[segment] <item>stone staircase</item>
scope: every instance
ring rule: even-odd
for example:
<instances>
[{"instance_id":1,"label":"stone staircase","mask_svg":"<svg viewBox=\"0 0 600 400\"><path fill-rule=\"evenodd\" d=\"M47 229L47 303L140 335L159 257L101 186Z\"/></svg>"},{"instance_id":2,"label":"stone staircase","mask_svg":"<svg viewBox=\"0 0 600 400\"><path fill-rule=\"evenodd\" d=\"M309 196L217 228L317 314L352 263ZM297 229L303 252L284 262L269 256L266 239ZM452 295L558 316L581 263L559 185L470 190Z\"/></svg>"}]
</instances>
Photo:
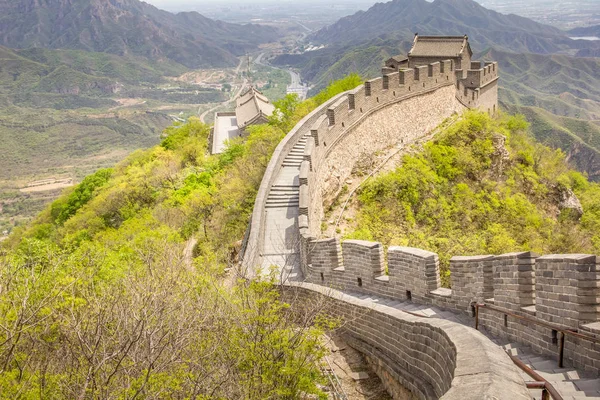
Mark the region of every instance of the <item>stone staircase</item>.
<instances>
[{"instance_id":1,"label":"stone staircase","mask_svg":"<svg viewBox=\"0 0 600 400\"><path fill-rule=\"evenodd\" d=\"M269 193L266 204L266 208L278 208L299 207L299 186L295 185L284 185L278 186L274 185Z\"/></svg>"},{"instance_id":2,"label":"stone staircase","mask_svg":"<svg viewBox=\"0 0 600 400\"><path fill-rule=\"evenodd\" d=\"M304 135L292 149L285 158L282 164L282 169L275 182L271 188L266 201L266 208L288 208L293 207L297 209L299 205L299 181L298 177L301 164L303 160L306 143L308 135Z\"/></svg>"},{"instance_id":3,"label":"stone staircase","mask_svg":"<svg viewBox=\"0 0 600 400\"><path fill-rule=\"evenodd\" d=\"M521 344L510 342L494 337L490 337L491 340L500 346L510 354L518 358L544 378L562 395L565 400L600 400L600 379L595 378L579 371L572 367L567 365L563 368L559 368L556 360L534 353L530 347ZM541 390L532 390L533 398L541 400ZM524 372L519 370L525 381L532 381L532 378Z\"/></svg>"},{"instance_id":4,"label":"stone staircase","mask_svg":"<svg viewBox=\"0 0 600 400\"><path fill-rule=\"evenodd\" d=\"M268 194L265 207L266 211L264 248L262 249L263 261L262 270L267 271L273 265L277 266L286 279L300 278L299 267L299 231L298 227L299 203L299 174L304 155L304 151L309 134L302 137L293 147L283 160L281 168Z\"/></svg>"},{"instance_id":5,"label":"stone staircase","mask_svg":"<svg viewBox=\"0 0 600 400\"><path fill-rule=\"evenodd\" d=\"M304 135L292 149L285 159L283 163L283 167L297 167L299 168L303 160L305 147L306 147L306 143L309 135Z\"/></svg>"}]
</instances>

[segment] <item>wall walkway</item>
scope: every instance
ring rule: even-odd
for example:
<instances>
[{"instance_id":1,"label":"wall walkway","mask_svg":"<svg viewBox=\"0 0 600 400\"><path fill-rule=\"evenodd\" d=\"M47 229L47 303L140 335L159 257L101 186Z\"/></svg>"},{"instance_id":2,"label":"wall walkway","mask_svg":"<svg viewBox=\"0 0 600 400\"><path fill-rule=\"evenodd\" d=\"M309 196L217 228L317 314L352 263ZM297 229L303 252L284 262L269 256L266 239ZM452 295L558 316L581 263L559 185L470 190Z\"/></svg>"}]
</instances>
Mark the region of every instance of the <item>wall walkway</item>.
<instances>
[{"instance_id":1,"label":"wall walkway","mask_svg":"<svg viewBox=\"0 0 600 400\"><path fill-rule=\"evenodd\" d=\"M257 196L242 266L247 277L251 278L273 266L280 272L284 293L294 290L301 293L305 304L319 296L327 296L332 314L349 318L361 315L345 325L345 332L353 346L378 360L381 370L423 398L466 399L503 398L508 392L513 399L529 399L523 380L506 354L479 333L456 322L411 315L394 306L380 304L388 300L379 296L368 298L353 294L348 287L338 291L317 283L303 282L309 271L309 245L313 242L308 225L317 221L319 202L324 193L337 191L356 160L363 154L370 154L400 142L409 142L425 135L445 119L465 108L464 104L476 105L480 89L460 87L451 60L426 66L392 72L333 98L308 115L285 137L273 154Z\"/></svg>"}]
</instances>

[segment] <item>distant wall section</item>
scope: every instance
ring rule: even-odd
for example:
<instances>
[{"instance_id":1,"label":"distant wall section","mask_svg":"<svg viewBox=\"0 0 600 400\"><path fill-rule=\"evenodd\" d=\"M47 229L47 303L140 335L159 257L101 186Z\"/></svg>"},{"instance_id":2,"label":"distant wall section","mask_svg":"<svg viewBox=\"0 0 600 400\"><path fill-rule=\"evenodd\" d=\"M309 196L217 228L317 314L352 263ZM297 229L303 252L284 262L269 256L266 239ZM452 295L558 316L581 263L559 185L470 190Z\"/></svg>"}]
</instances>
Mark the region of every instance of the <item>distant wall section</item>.
<instances>
[{"instance_id":1,"label":"distant wall section","mask_svg":"<svg viewBox=\"0 0 600 400\"><path fill-rule=\"evenodd\" d=\"M333 143L328 144L328 149L323 149L325 153L319 157L318 165L313 166L314 175L310 178L316 187L311 189L312 196L310 205L315 223L311 225L311 234L318 234L320 222L323 216L323 199L330 198L339 192L350 175L356 162L364 156L368 156L391 146L410 143L426 135L454 113L462 113L465 108L455 97L455 86L445 86L434 91L407 99L374 112L368 119L363 120Z\"/></svg>"}]
</instances>

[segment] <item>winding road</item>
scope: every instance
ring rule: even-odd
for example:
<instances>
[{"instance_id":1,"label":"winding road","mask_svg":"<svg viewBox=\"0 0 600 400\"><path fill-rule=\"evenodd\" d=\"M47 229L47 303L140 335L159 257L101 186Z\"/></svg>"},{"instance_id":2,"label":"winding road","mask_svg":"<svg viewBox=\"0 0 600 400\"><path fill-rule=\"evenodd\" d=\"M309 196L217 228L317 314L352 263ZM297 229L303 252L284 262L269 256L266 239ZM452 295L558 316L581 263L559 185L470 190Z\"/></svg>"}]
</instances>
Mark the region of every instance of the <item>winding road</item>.
<instances>
[{"instance_id":1,"label":"winding road","mask_svg":"<svg viewBox=\"0 0 600 400\"><path fill-rule=\"evenodd\" d=\"M244 79L242 84L240 88L234 96L228 100L218 104L211 108L201 113L199 117L202 122L205 123L205 118L209 113L214 112L219 108L223 107L233 102L242 94L243 90L247 87L248 83L247 79ZM238 75L241 68L244 62L244 58L241 58L239 63L235 71L236 76ZM258 57L262 57L263 53ZM200 113L200 109L199 107L198 113Z\"/></svg>"},{"instance_id":2,"label":"winding road","mask_svg":"<svg viewBox=\"0 0 600 400\"><path fill-rule=\"evenodd\" d=\"M291 78L291 84L287 88L287 93L297 93L301 100L305 100L308 93L308 87L301 85L301 78L299 74L289 69L285 69L266 64L261 61L265 53L262 53L253 61L258 65L264 66L279 70L284 71L289 73Z\"/></svg>"}]
</instances>

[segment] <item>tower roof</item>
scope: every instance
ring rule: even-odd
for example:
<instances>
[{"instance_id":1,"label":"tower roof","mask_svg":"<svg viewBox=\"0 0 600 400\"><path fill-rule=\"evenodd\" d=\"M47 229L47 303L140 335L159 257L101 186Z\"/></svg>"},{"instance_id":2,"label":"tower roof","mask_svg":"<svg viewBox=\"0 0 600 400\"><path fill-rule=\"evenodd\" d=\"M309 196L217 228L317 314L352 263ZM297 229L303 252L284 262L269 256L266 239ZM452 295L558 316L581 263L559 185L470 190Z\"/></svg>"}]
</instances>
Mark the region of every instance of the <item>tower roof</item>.
<instances>
[{"instance_id":1,"label":"tower roof","mask_svg":"<svg viewBox=\"0 0 600 400\"><path fill-rule=\"evenodd\" d=\"M247 91L236 100L236 110L235 110L237 122L240 129L244 129L248 125L254 122L261 116L271 116L275 108L263 94L251 86Z\"/></svg>"},{"instance_id":2,"label":"tower roof","mask_svg":"<svg viewBox=\"0 0 600 400\"><path fill-rule=\"evenodd\" d=\"M472 56L472 51L469 44L467 35L461 36L421 36L415 34L413 45L408 55L414 57L445 57L452 58L460 56L466 51Z\"/></svg>"}]
</instances>

